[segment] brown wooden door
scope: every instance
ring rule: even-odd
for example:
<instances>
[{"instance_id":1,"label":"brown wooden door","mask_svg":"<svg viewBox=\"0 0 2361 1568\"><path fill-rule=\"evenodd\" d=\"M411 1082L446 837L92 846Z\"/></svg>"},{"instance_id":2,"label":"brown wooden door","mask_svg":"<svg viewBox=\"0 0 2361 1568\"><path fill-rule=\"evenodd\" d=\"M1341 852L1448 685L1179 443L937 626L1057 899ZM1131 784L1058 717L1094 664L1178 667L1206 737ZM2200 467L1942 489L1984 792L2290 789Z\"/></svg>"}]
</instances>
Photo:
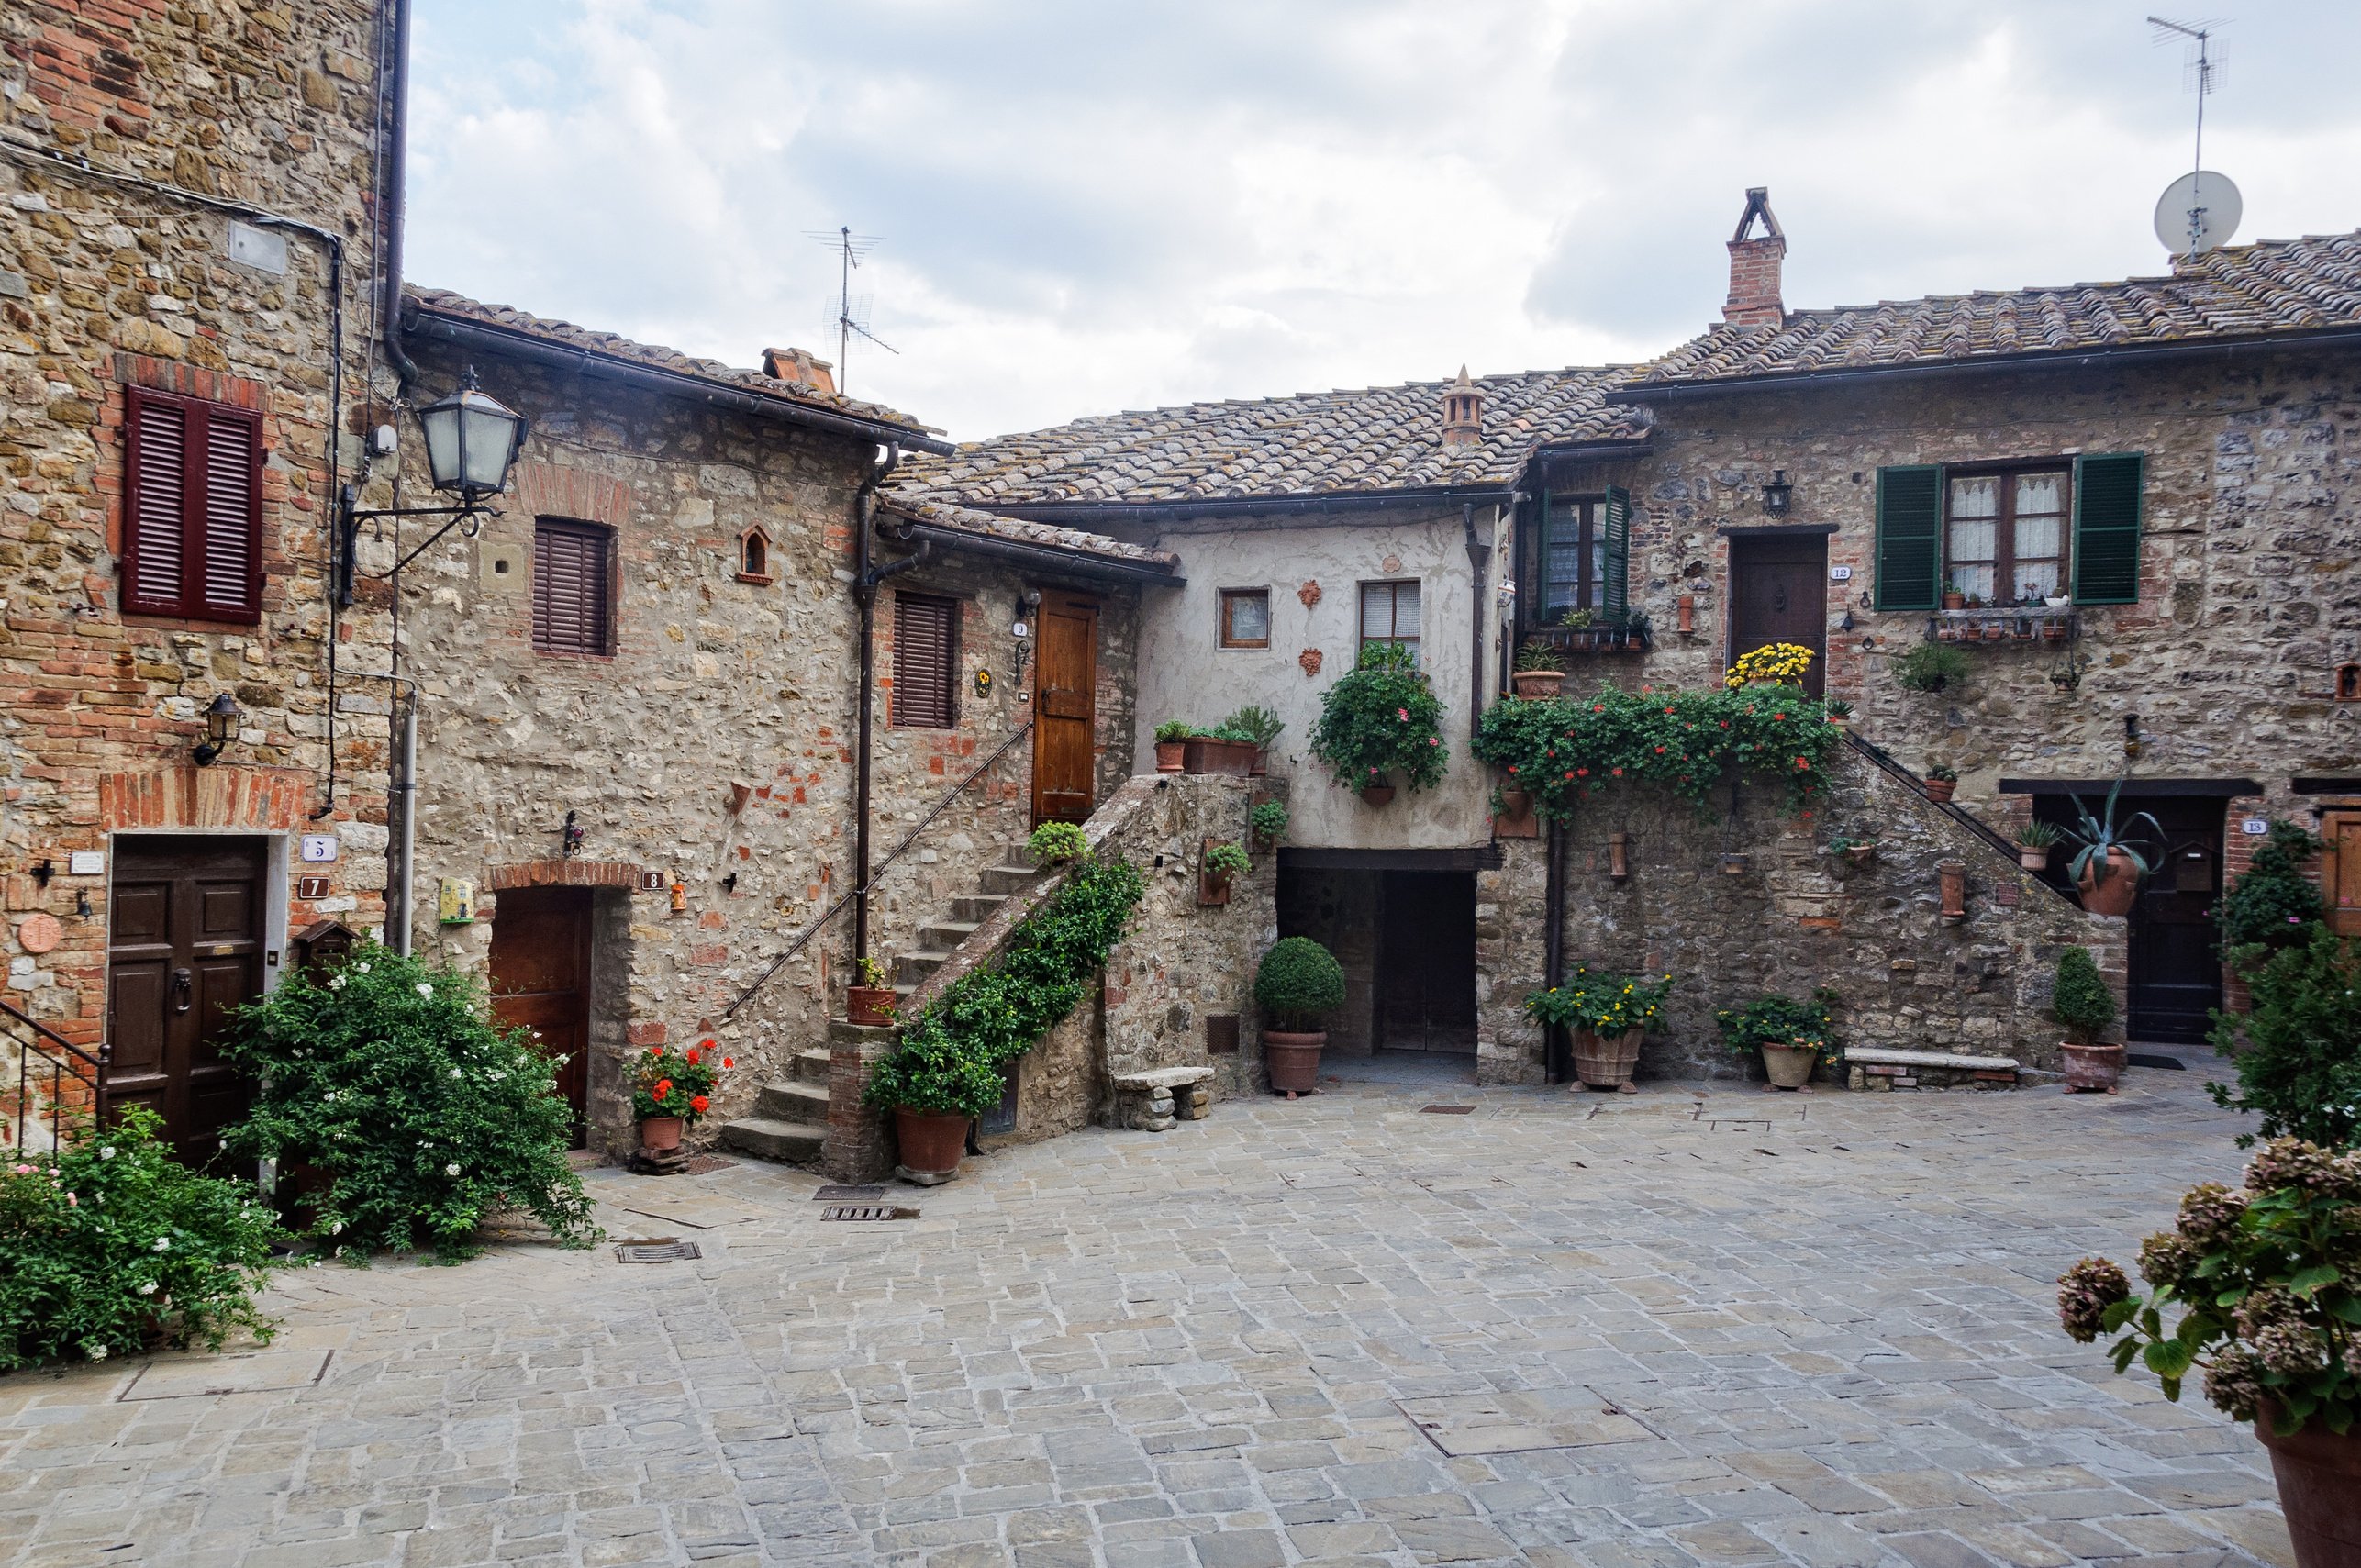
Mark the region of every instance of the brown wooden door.
<instances>
[{"instance_id":1,"label":"brown wooden door","mask_svg":"<svg viewBox=\"0 0 2361 1568\"><path fill-rule=\"evenodd\" d=\"M216 1161L222 1130L243 1117L249 1106L249 1081L217 1053L217 1041L228 1012L262 993L266 845L260 838L142 837L117 839L110 916L107 1083L112 1106L147 1105L164 1118L165 1133L183 1162L198 1169Z\"/></svg>"},{"instance_id":2,"label":"brown wooden door","mask_svg":"<svg viewBox=\"0 0 2361 1568\"><path fill-rule=\"evenodd\" d=\"M592 892L585 887L507 889L498 895L490 960L493 1011L499 1024L538 1030L535 1045L545 1052L563 1055L557 1073L557 1091L573 1110L574 1148L584 1147L587 1128L586 1101L591 983Z\"/></svg>"},{"instance_id":3,"label":"brown wooden door","mask_svg":"<svg viewBox=\"0 0 2361 1568\"><path fill-rule=\"evenodd\" d=\"M2322 865L2323 897L2331 928L2344 936L2361 936L2361 810L2331 810L2324 815L2322 830L2325 848Z\"/></svg>"},{"instance_id":4,"label":"brown wooden door","mask_svg":"<svg viewBox=\"0 0 2361 1568\"><path fill-rule=\"evenodd\" d=\"M2142 824L2133 841L2155 870L2142 884L2128 923L2126 1029L2131 1040L2197 1044L2209 1038L2211 1010L2222 1006L2223 995L2216 907L2221 890L2225 804L2220 797L2141 799L2118 805L2122 813L2147 810L2164 828L2161 840Z\"/></svg>"},{"instance_id":5,"label":"brown wooden door","mask_svg":"<svg viewBox=\"0 0 2361 1568\"><path fill-rule=\"evenodd\" d=\"M1375 1042L1378 1048L1473 1054L1476 1044L1475 880L1472 872L1387 872L1380 876L1379 952Z\"/></svg>"},{"instance_id":6,"label":"brown wooden door","mask_svg":"<svg viewBox=\"0 0 2361 1568\"><path fill-rule=\"evenodd\" d=\"M1788 641L1812 650L1814 657L1803 684L1814 696L1822 693L1826 649L1826 539L1824 535L1776 535L1754 539L1734 535L1730 539L1732 571L1728 659L1731 663L1745 653L1772 643Z\"/></svg>"},{"instance_id":7,"label":"brown wooden door","mask_svg":"<svg viewBox=\"0 0 2361 1568\"><path fill-rule=\"evenodd\" d=\"M1095 713L1098 606L1096 601L1072 594L1045 590L1039 612L1033 779L1032 784L1033 821L1084 821L1095 805Z\"/></svg>"}]
</instances>

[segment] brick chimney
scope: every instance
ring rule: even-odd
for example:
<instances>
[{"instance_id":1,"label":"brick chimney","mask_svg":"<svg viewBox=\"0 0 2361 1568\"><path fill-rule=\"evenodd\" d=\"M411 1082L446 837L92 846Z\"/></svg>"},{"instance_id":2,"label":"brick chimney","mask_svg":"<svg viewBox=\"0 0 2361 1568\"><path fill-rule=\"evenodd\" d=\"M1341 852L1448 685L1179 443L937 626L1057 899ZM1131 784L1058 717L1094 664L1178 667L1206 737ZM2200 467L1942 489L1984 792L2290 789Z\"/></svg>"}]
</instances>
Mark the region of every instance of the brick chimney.
<instances>
[{"instance_id":1,"label":"brick chimney","mask_svg":"<svg viewBox=\"0 0 2361 1568\"><path fill-rule=\"evenodd\" d=\"M1486 394L1470 380L1466 368L1463 363L1455 382L1446 388L1444 395L1444 413L1442 439L1445 446L1471 446L1481 441L1481 406Z\"/></svg>"},{"instance_id":2,"label":"brick chimney","mask_svg":"<svg viewBox=\"0 0 2361 1568\"><path fill-rule=\"evenodd\" d=\"M1766 188L1757 187L1747 190L1747 204L1732 240L1729 242L1730 283L1723 320L1735 328L1784 325L1781 272L1786 248L1785 238L1768 205ZM1759 237L1748 238L1758 217L1765 232Z\"/></svg>"},{"instance_id":3,"label":"brick chimney","mask_svg":"<svg viewBox=\"0 0 2361 1568\"><path fill-rule=\"evenodd\" d=\"M763 373L774 379L800 384L824 394L833 395L836 390L830 362L818 360L807 350L795 348L783 349L770 348L763 351Z\"/></svg>"}]
</instances>

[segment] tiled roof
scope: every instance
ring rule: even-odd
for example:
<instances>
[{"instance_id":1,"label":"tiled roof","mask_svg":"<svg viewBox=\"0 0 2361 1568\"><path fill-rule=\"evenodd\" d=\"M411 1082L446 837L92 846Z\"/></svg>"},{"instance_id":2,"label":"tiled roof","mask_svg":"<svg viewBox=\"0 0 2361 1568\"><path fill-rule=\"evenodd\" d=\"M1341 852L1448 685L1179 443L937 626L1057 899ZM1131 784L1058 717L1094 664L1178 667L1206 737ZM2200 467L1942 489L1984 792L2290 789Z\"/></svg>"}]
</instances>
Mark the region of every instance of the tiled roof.
<instances>
[{"instance_id":1,"label":"tiled roof","mask_svg":"<svg viewBox=\"0 0 2361 1568\"><path fill-rule=\"evenodd\" d=\"M524 337L799 405L834 415L918 435L933 435L933 429L896 410L793 382L692 356L666 347L648 345L561 320L537 317L509 306L484 304L448 291L405 285L405 295L424 311L506 330Z\"/></svg>"},{"instance_id":2,"label":"tiled roof","mask_svg":"<svg viewBox=\"0 0 2361 1568\"><path fill-rule=\"evenodd\" d=\"M1189 406L1090 417L1063 426L962 444L952 456L917 459L904 466L902 484L909 489L993 508L1064 503L1121 505L1329 495L1446 486L1489 487L1511 484L1537 445L1636 437L1646 433L1642 415L1604 403L1605 394L1632 373L1623 369L1572 369L1483 377L1482 439L1461 447L1442 442L1445 381Z\"/></svg>"},{"instance_id":3,"label":"tiled roof","mask_svg":"<svg viewBox=\"0 0 2361 1568\"><path fill-rule=\"evenodd\" d=\"M1108 559L1141 567L1171 571L1178 568L1178 557L1169 552L1075 528L1005 517L945 501L901 494L887 494L880 504L885 513L941 528L995 538L1034 547Z\"/></svg>"},{"instance_id":4,"label":"tiled roof","mask_svg":"<svg viewBox=\"0 0 2361 1568\"><path fill-rule=\"evenodd\" d=\"M2361 325L2361 232L2222 248L2169 276L1888 302L1867 306L1789 311L1783 326L1718 327L1645 366L1633 388L1865 368L1897 367L2273 336Z\"/></svg>"}]
</instances>

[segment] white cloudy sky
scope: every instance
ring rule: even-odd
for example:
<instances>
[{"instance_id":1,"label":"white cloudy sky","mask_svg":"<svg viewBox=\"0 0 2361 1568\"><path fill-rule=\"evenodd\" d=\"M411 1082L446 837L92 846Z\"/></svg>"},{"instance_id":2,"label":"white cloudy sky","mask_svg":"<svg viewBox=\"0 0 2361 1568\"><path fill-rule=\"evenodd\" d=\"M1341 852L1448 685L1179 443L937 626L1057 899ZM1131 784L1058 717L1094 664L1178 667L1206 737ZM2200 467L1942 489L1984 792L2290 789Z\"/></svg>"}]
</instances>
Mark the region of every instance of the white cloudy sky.
<instances>
[{"instance_id":1,"label":"white cloudy sky","mask_svg":"<svg viewBox=\"0 0 2361 1568\"><path fill-rule=\"evenodd\" d=\"M882 239L855 283L893 356L855 344L848 387L969 439L1120 407L1286 392L1634 358L1665 349L1717 316L1743 188L1765 183L1789 239L1786 298L1808 306L2159 272L2151 217L2158 192L2189 164L2192 108L2179 45L2154 45L2138 0L418 0L408 273L415 280L746 365L774 343L833 355L834 259L807 233L842 226ZM2244 191L2244 239L2361 227L2360 8L2343 0L2246 0L2222 29L2229 64L2209 108L2206 159Z\"/></svg>"}]
</instances>

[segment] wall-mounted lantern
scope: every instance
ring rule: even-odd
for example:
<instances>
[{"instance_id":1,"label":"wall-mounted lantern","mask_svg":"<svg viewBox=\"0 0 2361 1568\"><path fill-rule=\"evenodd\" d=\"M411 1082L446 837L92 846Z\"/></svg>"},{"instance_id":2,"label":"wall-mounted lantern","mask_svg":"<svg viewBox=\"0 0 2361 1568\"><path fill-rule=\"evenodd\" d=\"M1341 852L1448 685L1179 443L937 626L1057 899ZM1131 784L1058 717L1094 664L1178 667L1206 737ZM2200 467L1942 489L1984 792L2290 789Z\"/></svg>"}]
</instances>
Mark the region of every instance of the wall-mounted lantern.
<instances>
[{"instance_id":1,"label":"wall-mounted lantern","mask_svg":"<svg viewBox=\"0 0 2361 1568\"><path fill-rule=\"evenodd\" d=\"M426 442L430 482L435 490L461 497L457 506L432 507L358 508L353 486L346 485L340 499L340 551L336 573L338 603L351 605L354 550L360 521L376 517L443 517L451 520L398 561L385 576L392 577L458 526L472 539L479 532L488 498L506 491L513 464L529 432L527 418L479 389L473 366L464 372L459 390L417 411Z\"/></svg>"},{"instance_id":2,"label":"wall-mounted lantern","mask_svg":"<svg viewBox=\"0 0 2361 1568\"><path fill-rule=\"evenodd\" d=\"M1032 630L1032 621L1042 598L1038 590L1021 592L1018 595L1010 634L1015 642L1014 656L1014 673L1016 681L1021 685L1027 662L1029 642Z\"/></svg>"},{"instance_id":3,"label":"wall-mounted lantern","mask_svg":"<svg viewBox=\"0 0 2361 1568\"><path fill-rule=\"evenodd\" d=\"M194 760L198 766L210 765L220 756L235 735L242 712L231 695L225 692L217 695L203 712L206 738L194 749Z\"/></svg>"},{"instance_id":4,"label":"wall-mounted lantern","mask_svg":"<svg viewBox=\"0 0 2361 1568\"><path fill-rule=\"evenodd\" d=\"M1763 510L1766 516L1784 517L1790 513L1792 502L1792 485L1787 482L1783 469L1775 470L1773 479L1763 485Z\"/></svg>"}]
</instances>

